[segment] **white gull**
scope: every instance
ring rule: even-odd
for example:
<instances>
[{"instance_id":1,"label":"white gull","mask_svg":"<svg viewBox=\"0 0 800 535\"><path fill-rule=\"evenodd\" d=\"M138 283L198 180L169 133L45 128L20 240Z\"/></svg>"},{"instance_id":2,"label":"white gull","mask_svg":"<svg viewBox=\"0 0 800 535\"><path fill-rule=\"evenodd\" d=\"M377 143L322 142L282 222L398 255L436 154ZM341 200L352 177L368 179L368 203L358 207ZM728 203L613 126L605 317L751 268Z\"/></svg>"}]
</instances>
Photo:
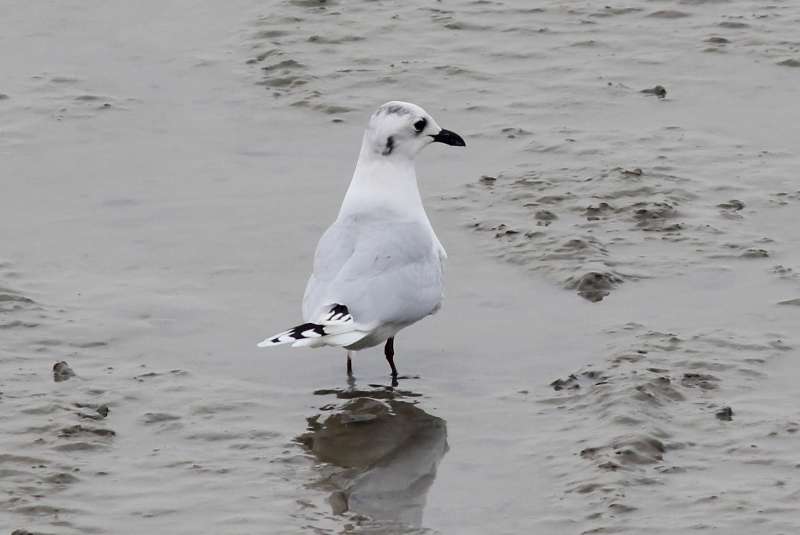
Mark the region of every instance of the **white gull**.
<instances>
[{"instance_id":1,"label":"white gull","mask_svg":"<svg viewBox=\"0 0 800 535\"><path fill-rule=\"evenodd\" d=\"M443 296L443 263L447 255L433 229L422 204L415 171L415 158L422 149L434 142L464 147L465 142L458 134L441 128L425 110L411 103L393 101L380 106L369 120L354 173L337 218L320 239L315 254L313 270L306 287L302 309L304 323L269 337L257 345L263 347L290 344L294 347L338 346L347 349L347 373L352 376L351 352L385 343L385 354L395 381L398 373L394 363L394 337L402 329L440 310Z\"/></svg>"}]
</instances>

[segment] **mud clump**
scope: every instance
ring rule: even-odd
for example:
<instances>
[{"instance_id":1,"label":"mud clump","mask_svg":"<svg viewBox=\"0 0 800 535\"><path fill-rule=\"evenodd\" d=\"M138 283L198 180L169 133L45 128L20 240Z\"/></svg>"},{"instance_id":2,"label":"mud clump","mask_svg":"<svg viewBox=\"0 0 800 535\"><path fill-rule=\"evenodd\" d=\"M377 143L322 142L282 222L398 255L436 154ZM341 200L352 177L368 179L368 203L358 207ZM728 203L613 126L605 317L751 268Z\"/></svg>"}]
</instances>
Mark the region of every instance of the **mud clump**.
<instances>
[{"instance_id":1,"label":"mud clump","mask_svg":"<svg viewBox=\"0 0 800 535\"><path fill-rule=\"evenodd\" d=\"M610 273L593 272L589 272L577 278L570 278L565 283L565 287L569 289L574 289L582 297L592 302L599 302L609 295L612 289L618 284L622 282L622 279Z\"/></svg>"},{"instance_id":2,"label":"mud clump","mask_svg":"<svg viewBox=\"0 0 800 535\"><path fill-rule=\"evenodd\" d=\"M681 226L677 225L667 226L667 221L677 216L677 211L675 207L668 203L664 202L658 202L652 203L643 202L634 204L631 208L633 211L633 218L637 223L637 227L646 231L680 230Z\"/></svg>"},{"instance_id":3,"label":"mud clump","mask_svg":"<svg viewBox=\"0 0 800 535\"><path fill-rule=\"evenodd\" d=\"M110 412L110 408L105 404L86 403L80 402L73 403L77 408L82 409L89 409L93 411L101 418L106 418Z\"/></svg>"},{"instance_id":4,"label":"mud clump","mask_svg":"<svg viewBox=\"0 0 800 535\"><path fill-rule=\"evenodd\" d=\"M62 382L68 380L76 375L66 361L61 361L54 364L52 370L54 382Z\"/></svg>"},{"instance_id":5,"label":"mud clump","mask_svg":"<svg viewBox=\"0 0 800 535\"><path fill-rule=\"evenodd\" d=\"M549 384L555 391L559 391L567 389L576 389L580 388L580 384L578 382L578 378L574 374L570 374L566 379L559 378Z\"/></svg>"},{"instance_id":6,"label":"mud clump","mask_svg":"<svg viewBox=\"0 0 800 535\"><path fill-rule=\"evenodd\" d=\"M698 373L684 373L681 381L681 385L688 388L699 388L703 390L714 390L718 388L719 379L713 375Z\"/></svg>"},{"instance_id":7,"label":"mud clump","mask_svg":"<svg viewBox=\"0 0 800 535\"><path fill-rule=\"evenodd\" d=\"M731 407L727 406L721 409L715 413L716 418L722 421L733 421L733 411Z\"/></svg>"},{"instance_id":8,"label":"mud clump","mask_svg":"<svg viewBox=\"0 0 800 535\"><path fill-rule=\"evenodd\" d=\"M608 202L602 202L597 205L591 205L587 206L583 214L584 217L589 221L595 221L606 217L616 212L616 210Z\"/></svg>"},{"instance_id":9,"label":"mud clump","mask_svg":"<svg viewBox=\"0 0 800 535\"><path fill-rule=\"evenodd\" d=\"M624 169L621 171L623 175L630 176L641 176L644 174L642 169L637 167L638 168L628 169Z\"/></svg>"},{"instance_id":10,"label":"mud clump","mask_svg":"<svg viewBox=\"0 0 800 535\"><path fill-rule=\"evenodd\" d=\"M614 440L609 444L604 446L585 448L580 453L581 458L597 461L601 459L605 469L615 469L611 466L617 467L631 465L655 464L661 462L666 449L662 441L652 436L638 434L620 437Z\"/></svg>"},{"instance_id":11,"label":"mud clump","mask_svg":"<svg viewBox=\"0 0 800 535\"><path fill-rule=\"evenodd\" d=\"M741 258L765 258L769 257L769 253L767 250L758 248L750 248L746 250L741 254Z\"/></svg>"},{"instance_id":12,"label":"mud clump","mask_svg":"<svg viewBox=\"0 0 800 535\"><path fill-rule=\"evenodd\" d=\"M79 412L78 416L83 419L98 421L107 418L110 411L109 407L105 404L99 405L92 404L76 403L76 407L81 408L88 408L93 412Z\"/></svg>"},{"instance_id":13,"label":"mud clump","mask_svg":"<svg viewBox=\"0 0 800 535\"><path fill-rule=\"evenodd\" d=\"M651 88L647 88L640 91L641 93L649 95L654 95L660 99L664 99L666 97L667 91L662 85L657 85Z\"/></svg>"},{"instance_id":14,"label":"mud clump","mask_svg":"<svg viewBox=\"0 0 800 535\"><path fill-rule=\"evenodd\" d=\"M72 437L84 435L91 435L101 437L113 437L117 434L114 430L99 428L92 428L79 425L74 425L62 429L58 435L62 437Z\"/></svg>"},{"instance_id":15,"label":"mud clump","mask_svg":"<svg viewBox=\"0 0 800 535\"><path fill-rule=\"evenodd\" d=\"M534 214L534 218L537 222L537 226L548 226L554 221L558 218L556 214L551 211L547 210L539 210Z\"/></svg>"},{"instance_id":16,"label":"mud clump","mask_svg":"<svg viewBox=\"0 0 800 535\"><path fill-rule=\"evenodd\" d=\"M511 228L504 224L500 224L496 229L497 231L494 238L500 238L520 234L519 230Z\"/></svg>"},{"instance_id":17,"label":"mud clump","mask_svg":"<svg viewBox=\"0 0 800 535\"><path fill-rule=\"evenodd\" d=\"M717 207L727 210L740 211L745 207L745 204L741 201L734 199L729 201L718 204Z\"/></svg>"},{"instance_id":18,"label":"mud clump","mask_svg":"<svg viewBox=\"0 0 800 535\"><path fill-rule=\"evenodd\" d=\"M304 85L308 82L303 75L297 74L297 71L303 71L306 66L292 59L288 59L261 67L263 74L263 80L259 83L269 88L284 90Z\"/></svg>"},{"instance_id":19,"label":"mud clump","mask_svg":"<svg viewBox=\"0 0 800 535\"><path fill-rule=\"evenodd\" d=\"M576 390L581 388L581 382L585 385L597 385L604 384L607 378L599 372L593 370L581 371L577 374L571 374L565 379L559 378L550 383L550 385L555 391L570 390Z\"/></svg>"},{"instance_id":20,"label":"mud clump","mask_svg":"<svg viewBox=\"0 0 800 535\"><path fill-rule=\"evenodd\" d=\"M800 279L800 273L796 273L792 268L781 265L774 265L770 270L770 272L776 275L780 278L785 279ZM789 304L788 302L784 304Z\"/></svg>"},{"instance_id":21,"label":"mud clump","mask_svg":"<svg viewBox=\"0 0 800 535\"><path fill-rule=\"evenodd\" d=\"M531 135L531 132L521 128L510 127L506 127L501 129L501 134L505 135L508 139L514 139L518 137L528 136Z\"/></svg>"},{"instance_id":22,"label":"mud clump","mask_svg":"<svg viewBox=\"0 0 800 535\"><path fill-rule=\"evenodd\" d=\"M638 385L634 387L636 392L633 398L658 405L671 402L685 400L685 396L673 386L670 378L662 376Z\"/></svg>"}]
</instances>

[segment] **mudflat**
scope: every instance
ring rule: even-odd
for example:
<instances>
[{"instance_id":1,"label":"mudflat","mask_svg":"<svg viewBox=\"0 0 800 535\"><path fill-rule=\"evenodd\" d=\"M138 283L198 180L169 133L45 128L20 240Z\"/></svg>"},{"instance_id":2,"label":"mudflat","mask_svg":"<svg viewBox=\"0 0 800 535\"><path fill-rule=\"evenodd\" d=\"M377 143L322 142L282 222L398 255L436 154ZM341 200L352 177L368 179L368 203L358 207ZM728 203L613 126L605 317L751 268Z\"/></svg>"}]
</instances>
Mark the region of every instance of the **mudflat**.
<instances>
[{"instance_id":1,"label":"mudflat","mask_svg":"<svg viewBox=\"0 0 800 535\"><path fill-rule=\"evenodd\" d=\"M790 2L632 1L617 5L555 2L352 3L315 0L206 2L8 2L0 21L0 160L0 532L21 534L274 533L791 533L798 531L797 331L800 293L798 42L800 7ZM445 306L439 314L401 333L396 340L396 365L407 378L393 388L380 350L361 351L355 358L356 381L346 382L344 355L332 350L257 350L255 343L298 319L301 297L317 238L334 217L352 172L365 122L375 107L392 98L416 102L467 139L467 151L427 148L417 167L430 218L449 254Z\"/></svg>"}]
</instances>

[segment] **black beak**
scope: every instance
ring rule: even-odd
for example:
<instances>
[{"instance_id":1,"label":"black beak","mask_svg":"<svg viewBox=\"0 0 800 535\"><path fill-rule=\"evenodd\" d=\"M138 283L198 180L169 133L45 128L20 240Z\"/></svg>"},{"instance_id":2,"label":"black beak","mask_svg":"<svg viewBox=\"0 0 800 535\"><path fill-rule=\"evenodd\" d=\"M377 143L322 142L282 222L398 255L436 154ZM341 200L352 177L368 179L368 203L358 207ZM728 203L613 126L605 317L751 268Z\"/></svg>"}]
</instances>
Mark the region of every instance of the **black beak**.
<instances>
[{"instance_id":1,"label":"black beak","mask_svg":"<svg viewBox=\"0 0 800 535\"><path fill-rule=\"evenodd\" d=\"M440 142L448 145L455 146L466 146L465 142L462 137L455 133L446 129L442 129L438 134L431 136L435 142Z\"/></svg>"}]
</instances>

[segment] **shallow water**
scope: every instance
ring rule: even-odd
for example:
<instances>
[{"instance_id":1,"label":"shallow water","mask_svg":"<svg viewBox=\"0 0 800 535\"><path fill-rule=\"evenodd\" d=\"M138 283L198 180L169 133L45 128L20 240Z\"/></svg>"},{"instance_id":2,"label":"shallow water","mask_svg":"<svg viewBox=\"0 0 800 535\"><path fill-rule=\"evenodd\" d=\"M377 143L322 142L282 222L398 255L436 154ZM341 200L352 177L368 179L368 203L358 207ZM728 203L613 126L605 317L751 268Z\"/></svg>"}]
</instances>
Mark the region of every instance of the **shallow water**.
<instances>
[{"instance_id":1,"label":"shallow water","mask_svg":"<svg viewBox=\"0 0 800 535\"><path fill-rule=\"evenodd\" d=\"M225 4L176 1L132 6L99 2L9 3L0 23L0 43L13 53L0 56L0 153L4 162L0 200L0 475L0 530L26 529L36 533L420 533L684 533L691 531L790 533L798 531L797 496L796 326L800 317L800 233L797 229L800 110L797 106L800 8L792 2L633 2L605 7L591 2L517 2L361 3L240 1ZM332 351L256 350L255 342L295 321L316 238L334 216L353 167L364 122L373 108L387 99L414 100L467 140L467 150L431 147L418 168L432 220L449 254L447 300L442 312L397 337L398 368L411 377L392 390L380 350L365 351L355 359L356 385L344 381L344 356ZM372 433L385 439L363 448L366 465L354 466L339 454ZM56 383L51 367L65 360L76 375ZM308 438L337 430L325 449ZM657 85L667 88L665 99L640 91Z\"/></svg>"}]
</instances>

